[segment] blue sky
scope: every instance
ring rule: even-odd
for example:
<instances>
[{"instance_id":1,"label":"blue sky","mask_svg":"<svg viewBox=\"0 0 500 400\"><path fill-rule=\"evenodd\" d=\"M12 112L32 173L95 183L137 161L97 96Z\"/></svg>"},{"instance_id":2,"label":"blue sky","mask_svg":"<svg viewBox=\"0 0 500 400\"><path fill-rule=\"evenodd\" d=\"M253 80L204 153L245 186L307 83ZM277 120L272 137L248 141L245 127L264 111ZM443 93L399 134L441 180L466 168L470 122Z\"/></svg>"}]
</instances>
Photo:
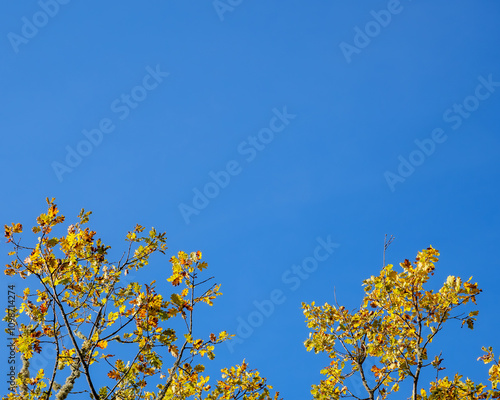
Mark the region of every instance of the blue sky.
<instances>
[{"instance_id":1,"label":"blue sky","mask_svg":"<svg viewBox=\"0 0 500 400\"><path fill-rule=\"evenodd\" d=\"M199 316L199 325L236 332L264 300L279 299L280 303L240 344L219 349L214 369L246 360L265 375L287 400L309 398L310 385L318 382L326 359L306 352L303 343L308 334L300 307L301 301L333 302L333 288L340 303L352 308L361 303L361 281L380 270L384 233L396 235L386 261L396 264L432 244L442 255L435 277L437 287L448 275L473 276L484 290L478 301L480 313L474 332L450 325L435 346L442 349L449 376L458 371L476 380L486 380L486 369L475 361L482 345L498 347L499 266L497 251L499 241L500 62L500 4L494 0L457 2L401 0L363 2L285 1L128 2L60 1L43 0L6 3L0 16L1 129L2 187L1 223L21 222L28 227L45 207L44 197L54 197L69 222L82 207L94 211L92 228L119 253L125 233L137 223L167 232L169 252L201 250L224 294L212 308ZM139 280L160 279L168 265L166 257L139 274ZM311 263L317 254L323 259L307 277L297 275L293 266ZM325 250L315 251L322 241L336 243ZM7 245L1 244L2 261L7 262ZM16 281L20 291L25 282Z\"/></svg>"}]
</instances>

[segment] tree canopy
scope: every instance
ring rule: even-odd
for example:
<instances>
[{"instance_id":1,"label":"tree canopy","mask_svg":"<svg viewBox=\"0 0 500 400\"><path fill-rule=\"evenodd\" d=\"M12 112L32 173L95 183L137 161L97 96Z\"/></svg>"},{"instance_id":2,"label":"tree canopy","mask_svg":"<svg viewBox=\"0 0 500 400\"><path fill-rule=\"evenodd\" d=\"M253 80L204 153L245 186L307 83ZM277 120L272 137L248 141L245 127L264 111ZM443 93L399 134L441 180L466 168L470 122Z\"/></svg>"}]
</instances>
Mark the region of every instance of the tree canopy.
<instances>
[{"instance_id":1,"label":"tree canopy","mask_svg":"<svg viewBox=\"0 0 500 400\"><path fill-rule=\"evenodd\" d=\"M200 251L180 252L170 258L171 272L161 278L170 282L169 290L153 281L146 284L128 280L127 275L148 265L153 254L166 252L166 235L138 225L126 235L126 248L118 259L110 260L110 247L96 237L96 232L87 227L91 213L82 210L74 223L64 228L65 217L61 215L53 199L47 199L48 211L38 216L31 230L37 238L32 245L21 244L22 224L5 225L5 237L14 249L8 254L14 258L5 268L5 274L30 280L30 287L22 291L20 308L8 307L4 320L10 322L6 331L13 339L13 348L21 355L22 367L13 379L12 390L2 399L17 400L63 400L73 393L100 400L224 399L277 400L279 396L261 375L246 363L222 369L220 378L213 382L205 372L207 360L214 359L216 346L234 336L224 331L197 338L193 328L199 307L213 305L214 300L221 295L220 288L206 272L208 266ZM425 286L433 274L439 253L431 247L419 252L414 262L404 260L398 273L393 265L385 265L379 274L363 281L365 294L360 307L350 311L343 306L302 304L307 324L311 331L305 345L307 350L327 353L331 361L320 373L325 377L310 391L315 399L385 399L397 392L404 381L411 381L411 399L418 400L491 399L500 398L500 361L495 358L491 347L483 347L484 354L477 359L491 365L489 372L490 389L483 383L476 384L460 375L439 378L443 360L440 354L429 354L429 346L448 321L457 320L472 330L478 311L460 312L467 303L475 304L481 289L473 281L450 275L438 291L426 290ZM41 356L48 348L55 349L54 363L49 370L40 369L33 374L30 364L34 357ZM436 369L436 378L427 388L421 385L421 371L428 367ZM366 396L360 397L352 390L350 378L356 375L360 377Z\"/></svg>"},{"instance_id":2,"label":"tree canopy","mask_svg":"<svg viewBox=\"0 0 500 400\"><path fill-rule=\"evenodd\" d=\"M413 400L436 400L500 398L500 391L495 390L500 382L500 372L498 360L489 371L489 378L492 386L491 390L485 391L486 385L475 383L457 374L451 380L447 377L435 380L428 389L418 389L422 368L433 367L439 372L444 369L441 365L443 360L439 354L431 357L428 351L430 345L448 320L457 320L472 330L478 311L474 310L467 314L459 313L458 309L470 302L476 305L476 297L481 291L476 283L471 283L472 277L465 281L459 277L449 276L438 292L423 288L433 274L439 254L436 249L430 247L419 252L413 264L407 259L399 265L403 271L397 272L392 265L386 265L379 274L363 281L365 294L360 308L350 311L343 306L326 304L321 306L302 304L311 333L305 344L307 350L327 353L332 362L320 372L326 377L319 385L313 386L312 394L318 399L338 399L344 397L360 398L351 391L347 382L349 377L358 374L366 393L366 399L385 399L398 391L402 382L408 379L411 383ZM486 354L480 357L486 364L495 360L491 348L483 348Z\"/></svg>"},{"instance_id":3,"label":"tree canopy","mask_svg":"<svg viewBox=\"0 0 500 400\"><path fill-rule=\"evenodd\" d=\"M170 258L171 274L164 277L171 285L171 293L159 293L155 281L148 283L128 282L126 278L129 271L144 268L154 253L166 253L166 236L153 228L147 234L139 224L125 236L128 244L121 258L113 262L107 259L111 248L95 237L96 233L84 225L89 222L90 212L81 211L76 222L70 225L62 236L56 236L55 231L65 220L53 200L47 199L48 211L38 217L32 233L40 235L32 247L22 245L17 235L24 231L20 223L5 227L5 236L14 248L9 254L16 257L5 269L5 274L37 281L41 288L33 292L28 287L23 291L21 307L8 310L6 319L15 325L15 350L21 353L22 367L15 381L15 389L5 397L10 400L47 399L64 400L72 391L89 393L90 398L102 400L175 399L278 399L278 393L271 394L272 387L244 361L239 365L222 370L221 379L213 383L204 373L205 368L200 359L213 359L215 346L231 338L226 331L200 338L194 336L193 328L196 310L203 304L210 306L220 293L220 285L211 283L212 278L205 276L207 266L200 251L188 253L182 251ZM54 346L57 354L51 371L39 370L35 376L30 375L30 360L45 350L47 346ZM124 351L128 354L128 359L112 354ZM80 377L86 381L86 386L79 383ZM108 382L103 383L103 375Z\"/></svg>"}]
</instances>

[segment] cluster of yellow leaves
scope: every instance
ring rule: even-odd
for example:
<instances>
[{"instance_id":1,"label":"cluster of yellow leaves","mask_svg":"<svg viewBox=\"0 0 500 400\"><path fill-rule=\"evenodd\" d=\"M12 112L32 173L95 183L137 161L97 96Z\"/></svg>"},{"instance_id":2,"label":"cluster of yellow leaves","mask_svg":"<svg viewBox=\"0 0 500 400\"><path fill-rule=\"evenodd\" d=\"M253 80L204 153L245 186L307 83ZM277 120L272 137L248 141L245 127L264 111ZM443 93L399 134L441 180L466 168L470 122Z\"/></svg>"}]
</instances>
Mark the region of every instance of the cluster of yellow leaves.
<instances>
[{"instance_id":1,"label":"cluster of yellow leaves","mask_svg":"<svg viewBox=\"0 0 500 400\"><path fill-rule=\"evenodd\" d=\"M248 400L278 400L279 393L271 394L272 386L268 385L265 378L261 377L258 371L248 369L248 364L244 362L240 365L222 369L222 379L217 381L215 388L209 382L210 378L201 374L206 370L204 366L199 364L194 367L187 363L182 365L175 377L167 395L168 399L184 399L227 400L241 399Z\"/></svg>"},{"instance_id":2,"label":"cluster of yellow leaves","mask_svg":"<svg viewBox=\"0 0 500 400\"><path fill-rule=\"evenodd\" d=\"M462 375L456 374L452 381L447 377L432 382L428 394L426 390L421 389L418 400L445 400L468 399L478 400L481 399L500 399L500 390L498 390L500 383L500 359L496 361L491 347L487 348L483 347L482 350L487 353L477 359L481 360L486 364L493 363L488 372L489 376L488 380L491 382L491 389L485 390L487 386L483 384L476 384L467 378L464 383Z\"/></svg>"},{"instance_id":3,"label":"cluster of yellow leaves","mask_svg":"<svg viewBox=\"0 0 500 400\"><path fill-rule=\"evenodd\" d=\"M187 286L192 285L191 279L191 275L197 270L201 272L203 269L207 268L206 262L201 262L202 254L200 251L192 252L189 255L181 250L176 258L174 255L170 260L172 267L173 271L172 276L168 278L168 282L172 282L173 286L177 286L182 283L185 278L187 281Z\"/></svg>"},{"instance_id":4,"label":"cluster of yellow leaves","mask_svg":"<svg viewBox=\"0 0 500 400\"><path fill-rule=\"evenodd\" d=\"M22 353L24 358L29 359L32 357L34 352L39 353L42 351L40 339L43 335L43 331L37 330L37 326L30 325L26 326L22 323L20 326L20 332L19 337L15 338L14 343L16 347L16 351Z\"/></svg>"},{"instance_id":5,"label":"cluster of yellow leaves","mask_svg":"<svg viewBox=\"0 0 500 400\"><path fill-rule=\"evenodd\" d=\"M186 362L179 370L173 380L170 392L176 398L183 399L187 399L191 397L202 398L202 395L211 389L211 387L208 383L210 377L201 375L205 369L204 365L199 364L193 367Z\"/></svg>"},{"instance_id":6,"label":"cluster of yellow leaves","mask_svg":"<svg viewBox=\"0 0 500 400\"><path fill-rule=\"evenodd\" d=\"M266 379L261 377L258 371L248 369L248 364L244 363L235 367L227 368L222 370L222 380L219 380L214 390L206 398L206 400L229 400L241 398L248 400L278 400L279 392L276 392L273 397L269 391L274 388L266 383Z\"/></svg>"}]
</instances>

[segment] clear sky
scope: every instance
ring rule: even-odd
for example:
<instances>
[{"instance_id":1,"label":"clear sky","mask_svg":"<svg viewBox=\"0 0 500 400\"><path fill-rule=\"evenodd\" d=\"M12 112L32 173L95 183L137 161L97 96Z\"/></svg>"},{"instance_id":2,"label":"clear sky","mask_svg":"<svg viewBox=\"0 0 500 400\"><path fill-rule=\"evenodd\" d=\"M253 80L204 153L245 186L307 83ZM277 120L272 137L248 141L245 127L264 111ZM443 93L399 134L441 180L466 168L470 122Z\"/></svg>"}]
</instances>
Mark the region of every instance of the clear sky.
<instances>
[{"instance_id":1,"label":"clear sky","mask_svg":"<svg viewBox=\"0 0 500 400\"><path fill-rule=\"evenodd\" d=\"M233 347L219 347L215 367L249 361L289 400L309 398L310 385L318 382L326 358L305 352L303 342L308 335L300 302L333 302L334 287L338 301L350 308L360 305L362 280L380 271L384 233L396 235L386 261L396 264L430 245L442 251L434 282L437 287L451 274L477 280L484 291L478 300L480 314L474 332L450 324L435 347L442 348L448 375L459 371L473 379L486 380L486 368L476 361L482 345L499 347L499 211L500 3L493 0L456 2L415 0L357 2L233 0L190 2L176 0L165 2L35 0L4 3L0 15L1 133L1 224L17 221L31 227L36 216L45 209L44 197L54 197L70 222L82 207L94 211L92 226L119 254L126 232L137 223L167 231L169 252L201 250L224 295L200 317L197 324L244 334ZM136 276L140 280L163 279L169 266L167 257ZM271 298L280 303L260 319L258 305ZM8 261L6 244L0 244L2 265ZM245 334L242 322L250 319L255 327ZM16 280L20 291L25 283Z\"/></svg>"}]
</instances>

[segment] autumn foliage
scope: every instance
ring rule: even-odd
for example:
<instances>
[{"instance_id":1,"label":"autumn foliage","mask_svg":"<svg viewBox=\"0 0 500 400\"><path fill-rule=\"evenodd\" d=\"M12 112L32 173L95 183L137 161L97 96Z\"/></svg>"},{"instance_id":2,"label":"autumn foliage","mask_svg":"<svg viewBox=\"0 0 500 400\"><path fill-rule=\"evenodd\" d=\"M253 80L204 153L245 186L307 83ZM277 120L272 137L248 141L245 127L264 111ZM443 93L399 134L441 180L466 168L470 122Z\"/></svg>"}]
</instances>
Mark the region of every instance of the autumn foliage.
<instances>
[{"instance_id":1,"label":"autumn foliage","mask_svg":"<svg viewBox=\"0 0 500 400\"><path fill-rule=\"evenodd\" d=\"M413 263L407 260L401 263L401 272L397 272L392 265L385 266L379 274L363 281L365 294L360 308L350 311L343 306L326 304L321 306L302 304L311 333L305 344L307 350L327 353L332 362L321 371L325 377L319 385L313 386L312 395L317 399L358 398L349 387L349 378L356 374L360 377L365 393L364 399L385 399L392 395L397 398L408 398L408 394L397 394L403 381L410 380L412 389L411 398L415 400L444 400L500 398L500 391L496 390L500 383L500 372L499 361L495 362L491 347L482 349L487 353L480 358L486 363L494 362L489 371L490 391L484 384L476 384L460 376L438 378L426 389L418 387L422 369L428 367L435 368L437 372L443 370L441 356L429 354L428 348L448 320L457 320L472 330L478 311L474 310L464 315L457 310L470 302L476 305L476 297L481 291L470 277L466 282L459 277L449 276L438 292L423 288L433 274L439 254L436 249L430 247L420 252Z\"/></svg>"},{"instance_id":2,"label":"autumn foliage","mask_svg":"<svg viewBox=\"0 0 500 400\"><path fill-rule=\"evenodd\" d=\"M147 234L140 224L126 235L126 247L117 260L109 260L111 247L104 244L87 225L91 213L82 210L74 224L64 227L65 217L60 214L54 200L47 199L48 211L38 217L32 231L37 237L31 246L21 242L22 226L18 222L5 227L5 237L14 249L8 254L14 258L5 268L5 274L28 280L30 286L22 292L20 308L9 310L6 318L15 325L15 350L21 354L22 366L16 378L16 389L3 398L10 400L64 400L70 395L98 400L152 400L175 399L212 400L277 400L279 395L256 370L250 369L246 362L222 370L220 378L214 381L205 372L207 362L215 357L215 347L233 336L224 331L197 338L193 329L199 307L210 306L221 293L219 286L206 276L207 265L199 251L189 253L181 252L170 258L171 267L162 279L160 291L155 281L145 284L133 281L128 274L148 266L153 254L166 254L166 236L152 228ZM478 311L473 309L466 314L461 309L475 304L481 291L473 281L450 275L438 291L426 289L440 254L431 246L419 253L414 262L403 261L399 272L391 265L385 265L379 274L363 281L365 295L358 309L349 310L343 306L303 304L303 310L311 333L305 344L307 350L327 354L331 361L321 372L323 379L310 390L314 398L321 400L347 398L369 400L393 398L409 398L416 400L500 399L500 360L496 360L491 347L483 347L484 354L477 359L491 365L487 384L475 383L461 375L438 377L444 369L441 354L431 354L430 347L447 322L454 320L473 330ZM34 371L29 365L35 357L42 357L49 347L56 352L51 368ZM428 385L422 382L422 370L435 368L436 379ZM365 393L360 398L352 387L353 376L358 376ZM408 393L397 393L409 385Z\"/></svg>"},{"instance_id":3,"label":"autumn foliage","mask_svg":"<svg viewBox=\"0 0 500 400\"><path fill-rule=\"evenodd\" d=\"M126 237L127 245L122 257L115 261L108 260L109 246L105 245L90 228L86 227L91 213L82 210L76 222L65 229L60 226L65 220L53 200L47 199L48 211L39 216L31 232L39 236L30 247L18 237L24 231L20 223L5 227L5 237L14 249L8 254L15 257L5 270L5 274L19 276L30 281L30 287L40 287L36 290L24 289L20 307L14 311L14 319L17 331L15 342L16 351L21 353L22 367L16 379L16 391L3 398L11 400L48 399L64 400L71 393L79 393L77 397L104 400L172 399L247 399L251 400L278 399L278 393L271 395L272 387L243 361L240 365L222 370L221 378L213 383L205 373L204 359L214 359L215 346L232 338L227 332L212 333L207 337L195 337L193 329L196 310L204 303L210 307L220 294L220 285L210 283L212 278L203 276L207 267L199 251L190 253L180 252L170 259L172 273L160 278L169 282L170 290L159 291L155 281L145 284L127 280L127 273L146 267L153 253L165 254L167 237L153 229L144 234L144 227L137 225ZM33 357L41 356L48 345L56 349L56 357L50 370L39 369L36 374L30 375L30 363ZM54 234L62 229L62 236ZM162 281L161 288L168 287Z\"/></svg>"}]
</instances>

